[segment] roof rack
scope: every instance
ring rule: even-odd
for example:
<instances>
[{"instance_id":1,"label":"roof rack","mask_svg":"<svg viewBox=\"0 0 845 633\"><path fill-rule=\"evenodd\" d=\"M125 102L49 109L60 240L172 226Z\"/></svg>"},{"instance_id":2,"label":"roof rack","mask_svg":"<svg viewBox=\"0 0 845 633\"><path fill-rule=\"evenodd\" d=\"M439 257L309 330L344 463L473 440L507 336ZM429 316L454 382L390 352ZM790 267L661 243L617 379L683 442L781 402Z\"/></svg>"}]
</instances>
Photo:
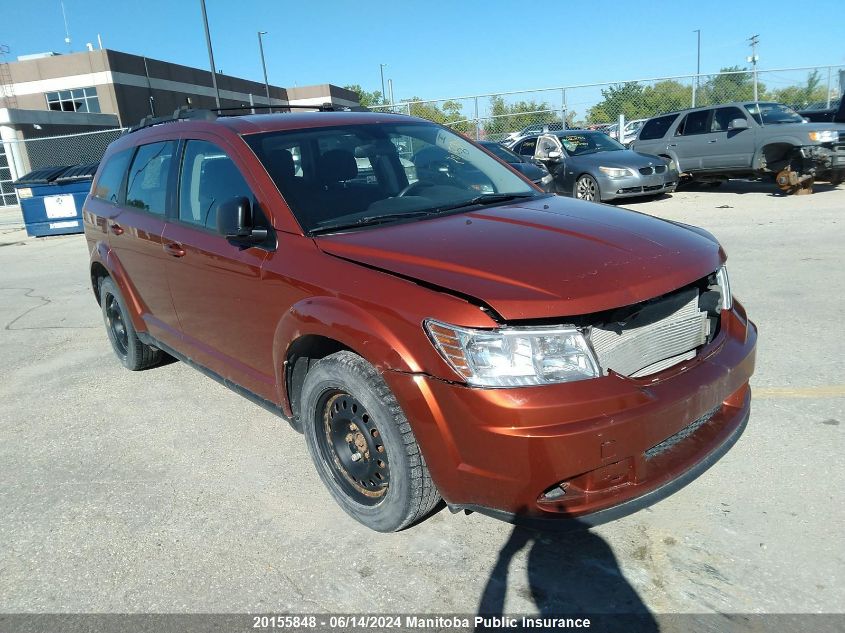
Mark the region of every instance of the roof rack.
<instances>
[{"instance_id":1,"label":"roof rack","mask_svg":"<svg viewBox=\"0 0 845 633\"><path fill-rule=\"evenodd\" d=\"M156 125L174 122L181 120L199 120L212 121L221 116L236 116L229 113L269 109L272 106L246 105L233 107L204 109L182 106L175 110L172 115L156 117L149 115L145 117L137 124L126 129L125 134L129 134L139 130ZM362 112L369 112L369 108L362 106L342 106L327 102L319 105L286 104L274 106L280 110L301 109L316 110L320 112L349 111Z\"/></svg>"}]
</instances>

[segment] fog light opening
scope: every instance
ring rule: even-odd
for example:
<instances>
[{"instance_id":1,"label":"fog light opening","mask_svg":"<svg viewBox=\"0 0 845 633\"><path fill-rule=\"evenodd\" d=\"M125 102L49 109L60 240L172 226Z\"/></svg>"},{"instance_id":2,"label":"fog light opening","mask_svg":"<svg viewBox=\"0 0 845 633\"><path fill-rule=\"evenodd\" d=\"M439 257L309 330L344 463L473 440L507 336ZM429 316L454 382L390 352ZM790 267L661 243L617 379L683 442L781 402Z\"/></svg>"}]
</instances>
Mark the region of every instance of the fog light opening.
<instances>
[{"instance_id":1,"label":"fog light opening","mask_svg":"<svg viewBox=\"0 0 845 633\"><path fill-rule=\"evenodd\" d=\"M566 491L569 485L569 482L562 482L545 491L540 498L541 501L557 501L561 499L566 495Z\"/></svg>"}]
</instances>

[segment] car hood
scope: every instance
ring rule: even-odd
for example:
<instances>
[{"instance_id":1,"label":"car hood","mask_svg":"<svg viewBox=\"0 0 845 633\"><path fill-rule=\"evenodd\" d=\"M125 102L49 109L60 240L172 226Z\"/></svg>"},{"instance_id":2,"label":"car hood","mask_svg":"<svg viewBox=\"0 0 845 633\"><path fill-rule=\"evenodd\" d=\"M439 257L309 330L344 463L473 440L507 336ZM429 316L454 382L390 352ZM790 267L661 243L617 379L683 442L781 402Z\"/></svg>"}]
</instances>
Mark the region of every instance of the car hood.
<instances>
[{"instance_id":1,"label":"car hood","mask_svg":"<svg viewBox=\"0 0 845 633\"><path fill-rule=\"evenodd\" d=\"M609 151L570 157L566 160L572 161L584 167L588 166L595 167L601 166L612 167L627 167L635 169L652 165L665 164L664 159L653 155L639 152L632 150L620 150L616 151Z\"/></svg>"},{"instance_id":2,"label":"car hood","mask_svg":"<svg viewBox=\"0 0 845 633\"><path fill-rule=\"evenodd\" d=\"M509 163L511 167L512 167L521 173L532 181L537 181L544 177L548 172L545 170L534 164L526 162L521 162L517 163Z\"/></svg>"},{"instance_id":3,"label":"car hood","mask_svg":"<svg viewBox=\"0 0 845 633\"><path fill-rule=\"evenodd\" d=\"M629 305L665 294L700 279L718 268L724 256L716 240L704 231L698 232L674 223L624 209L551 196L425 220L316 237L316 245L326 253L481 300L507 320L535 319L581 315Z\"/></svg>"}]
</instances>

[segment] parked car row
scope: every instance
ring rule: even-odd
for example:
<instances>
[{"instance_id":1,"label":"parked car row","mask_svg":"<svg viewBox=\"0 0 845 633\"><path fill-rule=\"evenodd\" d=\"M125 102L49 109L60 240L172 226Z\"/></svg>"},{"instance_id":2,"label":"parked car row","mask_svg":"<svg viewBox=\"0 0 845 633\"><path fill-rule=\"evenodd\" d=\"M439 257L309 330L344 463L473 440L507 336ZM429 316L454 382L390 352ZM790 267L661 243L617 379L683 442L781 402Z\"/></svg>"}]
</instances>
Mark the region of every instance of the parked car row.
<instances>
[{"instance_id":1,"label":"parked car row","mask_svg":"<svg viewBox=\"0 0 845 633\"><path fill-rule=\"evenodd\" d=\"M618 124L593 126L587 130L564 130L552 123L525 128L504 140L503 144L521 156L542 163L552 176L554 192L590 200L611 200L617 198L668 193L682 183L699 182L717 185L730 178L773 178L783 191L810 193L815 181L827 181L836 186L845 181L845 109L841 100L824 109L818 108L799 113L782 104L770 102L739 102L696 108L628 122L620 133Z\"/></svg>"}]
</instances>

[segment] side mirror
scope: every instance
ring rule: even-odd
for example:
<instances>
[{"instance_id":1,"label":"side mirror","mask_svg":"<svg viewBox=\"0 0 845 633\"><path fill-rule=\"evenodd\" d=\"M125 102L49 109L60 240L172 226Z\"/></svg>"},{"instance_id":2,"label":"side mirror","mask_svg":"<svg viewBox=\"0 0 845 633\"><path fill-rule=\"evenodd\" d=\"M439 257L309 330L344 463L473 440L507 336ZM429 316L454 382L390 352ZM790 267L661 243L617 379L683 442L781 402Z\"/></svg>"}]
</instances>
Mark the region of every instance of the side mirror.
<instances>
[{"instance_id":1,"label":"side mirror","mask_svg":"<svg viewBox=\"0 0 845 633\"><path fill-rule=\"evenodd\" d=\"M728 125L728 131L746 129L748 129L748 121L744 118L737 118L730 121Z\"/></svg>"},{"instance_id":2,"label":"side mirror","mask_svg":"<svg viewBox=\"0 0 845 633\"><path fill-rule=\"evenodd\" d=\"M228 239L236 242L255 243L263 242L268 237L268 229L255 229L252 208L249 200L244 197L234 197L219 204L217 212L217 229L219 233Z\"/></svg>"},{"instance_id":3,"label":"side mirror","mask_svg":"<svg viewBox=\"0 0 845 633\"><path fill-rule=\"evenodd\" d=\"M552 162L560 162L562 159L562 154L560 151L554 150L548 152L548 160Z\"/></svg>"}]
</instances>

